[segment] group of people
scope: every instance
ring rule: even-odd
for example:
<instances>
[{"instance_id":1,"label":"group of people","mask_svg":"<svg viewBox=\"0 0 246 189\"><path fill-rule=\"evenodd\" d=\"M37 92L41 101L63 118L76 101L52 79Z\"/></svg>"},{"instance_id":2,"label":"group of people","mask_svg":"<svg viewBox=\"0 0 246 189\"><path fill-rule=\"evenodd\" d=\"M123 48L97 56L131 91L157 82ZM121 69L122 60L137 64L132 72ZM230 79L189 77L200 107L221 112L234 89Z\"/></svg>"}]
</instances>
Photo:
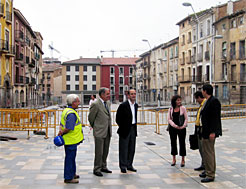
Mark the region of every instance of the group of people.
<instances>
[{"instance_id":1,"label":"group of people","mask_svg":"<svg viewBox=\"0 0 246 189\"><path fill-rule=\"evenodd\" d=\"M206 84L202 86L202 91L197 91L193 96L200 105L200 106L197 112L195 124L195 135L197 135L198 142L198 146L201 158L201 166L193 170L198 171L204 171L198 175L202 178L201 182L205 183L209 182L213 182L215 178L216 165L215 152L215 139L222 135L221 114L221 105L218 99L213 96L213 88L211 84ZM186 130L188 119L186 108L182 105L181 100L181 96L177 95L172 97L171 103L172 107L168 110L168 122L169 124L168 129L170 137L171 143L171 154L173 158L171 166L176 166L177 144L177 135L179 139L179 154L182 158L180 166L185 167L186 146L185 142L186 134Z\"/></svg>"},{"instance_id":2,"label":"group of people","mask_svg":"<svg viewBox=\"0 0 246 189\"><path fill-rule=\"evenodd\" d=\"M201 91L197 91L194 96L196 100L200 105L195 124L195 133L198 137L199 150L202 160L201 166L194 169L198 171L205 170L199 176L204 178L200 182L209 182L214 181L216 167L214 146L215 144L215 138L222 134L221 127L221 105L217 98L213 97L213 87L210 85L204 85ZM112 132L112 120L110 106L110 90L107 88L100 88L99 93L99 98L90 104L88 119L93 131L95 146L95 152L93 173L95 176L102 177L104 173L113 173L108 169L107 160ZM117 132L119 136L119 165L121 173L127 173L127 171L136 172L138 171L133 167L133 163L135 152L137 132L137 117L138 105L136 102L136 92L133 88L128 91L128 99L119 105L116 114L116 122L118 126ZM65 183L79 183L79 175L76 174L76 157L77 147L83 140L83 136L82 125L76 109L80 103L79 98L76 94L67 95L67 103L68 107L63 111L61 119L61 128L58 135L63 136L65 143L64 180ZM182 158L180 166L185 167L186 146L185 142L188 117L186 109L181 102L181 96L175 94L171 101L171 107L168 112L168 128L171 144L171 154L173 158L171 166L176 166L176 155L178 154L177 145L177 136L179 139L179 154Z\"/></svg>"}]
</instances>

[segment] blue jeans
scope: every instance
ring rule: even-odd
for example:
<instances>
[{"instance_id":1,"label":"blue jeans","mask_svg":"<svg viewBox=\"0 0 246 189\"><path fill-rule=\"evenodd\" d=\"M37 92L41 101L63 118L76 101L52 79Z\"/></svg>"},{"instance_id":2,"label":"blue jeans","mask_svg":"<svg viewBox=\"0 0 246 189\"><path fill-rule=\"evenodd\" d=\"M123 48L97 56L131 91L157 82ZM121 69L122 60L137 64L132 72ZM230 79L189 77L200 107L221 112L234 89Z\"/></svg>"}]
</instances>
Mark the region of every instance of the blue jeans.
<instances>
[{"instance_id":1,"label":"blue jeans","mask_svg":"<svg viewBox=\"0 0 246 189\"><path fill-rule=\"evenodd\" d=\"M64 169L64 178L65 180L69 180L73 179L75 174L76 174L76 164L75 160L77 151L77 144L73 144L75 145L66 145L64 146L65 150L65 154Z\"/></svg>"}]
</instances>

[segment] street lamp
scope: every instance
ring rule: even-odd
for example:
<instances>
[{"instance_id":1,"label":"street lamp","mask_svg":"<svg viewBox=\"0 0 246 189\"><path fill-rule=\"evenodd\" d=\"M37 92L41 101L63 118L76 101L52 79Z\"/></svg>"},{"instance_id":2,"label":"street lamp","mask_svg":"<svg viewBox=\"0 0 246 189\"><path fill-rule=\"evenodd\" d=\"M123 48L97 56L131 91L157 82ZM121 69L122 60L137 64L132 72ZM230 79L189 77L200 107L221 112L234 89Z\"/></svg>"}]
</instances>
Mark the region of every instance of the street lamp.
<instances>
[{"instance_id":1,"label":"street lamp","mask_svg":"<svg viewBox=\"0 0 246 189\"><path fill-rule=\"evenodd\" d=\"M142 39L143 42L147 42L150 48L151 51L151 47L149 41L146 39Z\"/></svg>"}]
</instances>

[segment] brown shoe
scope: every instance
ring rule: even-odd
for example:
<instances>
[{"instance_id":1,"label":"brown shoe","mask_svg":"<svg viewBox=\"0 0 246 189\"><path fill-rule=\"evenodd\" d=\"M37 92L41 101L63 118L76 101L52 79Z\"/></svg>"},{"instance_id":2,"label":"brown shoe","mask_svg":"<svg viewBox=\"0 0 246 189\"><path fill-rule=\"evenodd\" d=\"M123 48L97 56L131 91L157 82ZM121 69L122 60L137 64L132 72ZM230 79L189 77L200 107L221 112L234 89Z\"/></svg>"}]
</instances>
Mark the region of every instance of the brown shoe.
<instances>
[{"instance_id":1,"label":"brown shoe","mask_svg":"<svg viewBox=\"0 0 246 189\"><path fill-rule=\"evenodd\" d=\"M79 180L75 179L67 180L65 178L64 183L72 184L76 184L79 183Z\"/></svg>"}]
</instances>

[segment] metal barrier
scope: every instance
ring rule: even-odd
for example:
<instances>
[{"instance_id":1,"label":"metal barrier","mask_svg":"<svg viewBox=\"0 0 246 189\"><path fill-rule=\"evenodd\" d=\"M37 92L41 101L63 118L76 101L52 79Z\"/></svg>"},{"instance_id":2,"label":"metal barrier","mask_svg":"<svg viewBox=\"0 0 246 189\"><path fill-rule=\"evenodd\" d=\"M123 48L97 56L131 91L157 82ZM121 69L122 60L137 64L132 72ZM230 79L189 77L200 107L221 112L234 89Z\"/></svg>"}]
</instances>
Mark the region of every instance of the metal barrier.
<instances>
[{"instance_id":1,"label":"metal barrier","mask_svg":"<svg viewBox=\"0 0 246 189\"><path fill-rule=\"evenodd\" d=\"M29 136L29 131L39 130L46 129L46 138L48 138L48 128L54 128L54 136L56 136L57 132L56 130L59 129L61 116L63 110L47 110L43 111L23 109L0 109L0 130L9 130L28 131L28 138ZM138 125L146 125L155 126L155 132L160 134L160 126L167 126L168 124L167 116L168 112L168 109L164 109L159 111L153 110L138 110ZM222 119L231 119L246 118L246 104L238 104L234 105L222 105L221 115ZM82 126L90 126L88 119L89 110L77 110L79 115L81 118ZM188 123L194 123L196 119L196 115L198 107L192 108L187 108L188 118ZM117 126L116 121L116 111L111 111L112 126Z\"/></svg>"},{"instance_id":2,"label":"metal barrier","mask_svg":"<svg viewBox=\"0 0 246 189\"><path fill-rule=\"evenodd\" d=\"M17 131L28 131L28 139L30 136L30 131L40 131L44 129L45 129L46 133L46 138L48 138L48 130L47 119L48 117L47 112L43 111L34 110L20 109L0 109L0 130Z\"/></svg>"}]
</instances>

